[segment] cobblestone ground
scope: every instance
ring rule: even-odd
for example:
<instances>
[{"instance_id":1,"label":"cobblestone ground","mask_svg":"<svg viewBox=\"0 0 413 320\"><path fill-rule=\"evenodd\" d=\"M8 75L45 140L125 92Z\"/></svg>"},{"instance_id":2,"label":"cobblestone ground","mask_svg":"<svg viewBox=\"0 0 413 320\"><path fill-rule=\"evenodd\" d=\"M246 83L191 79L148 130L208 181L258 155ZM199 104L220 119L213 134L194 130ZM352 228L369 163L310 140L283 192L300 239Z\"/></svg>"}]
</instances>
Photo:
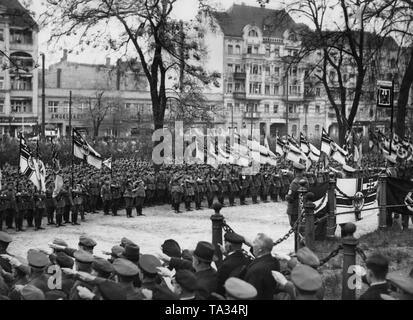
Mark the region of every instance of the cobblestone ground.
<instances>
[{"instance_id":1,"label":"cobblestone ground","mask_svg":"<svg viewBox=\"0 0 413 320\"><path fill-rule=\"evenodd\" d=\"M211 233L212 227L210 217L215 212L210 209L206 209L175 214L169 205L145 208L143 212L146 216L127 219L124 210L116 217L99 214L88 214L80 226L68 226L59 228L45 226L46 230L36 232L28 228L26 232L20 233L10 232L14 239L8 250L13 254L25 257L28 248L35 248L48 249L48 243L57 237L66 240L71 246L76 248L79 235L87 234L97 241L96 254L101 255L102 250L109 251L112 246L120 243L120 239L125 236L140 245L142 253L151 253L160 252L160 247L164 240L172 238L178 241L183 249L193 249L198 241L211 241L212 237ZM288 218L286 214L286 203L280 203L269 202L255 205L228 207L223 208L221 212L232 229L248 238L253 238L258 233L265 233L272 237L274 241L281 237L288 232L289 228ZM358 236L374 230L377 226L377 215L373 213L358 223ZM274 248L274 252L290 253L294 247L293 237L291 237Z\"/></svg>"}]
</instances>

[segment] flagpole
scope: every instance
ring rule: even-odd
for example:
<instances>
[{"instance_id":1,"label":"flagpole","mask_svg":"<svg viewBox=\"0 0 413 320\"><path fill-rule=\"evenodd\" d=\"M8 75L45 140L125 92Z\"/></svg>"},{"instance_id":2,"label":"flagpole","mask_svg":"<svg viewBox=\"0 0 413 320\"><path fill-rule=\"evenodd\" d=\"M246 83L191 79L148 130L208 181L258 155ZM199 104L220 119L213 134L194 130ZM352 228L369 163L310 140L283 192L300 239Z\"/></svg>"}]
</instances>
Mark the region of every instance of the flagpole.
<instances>
[{"instance_id":1,"label":"flagpole","mask_svg":"<svg viewBox=\"0 0 413 320\"><path fill-rule=\"evenodd\" d=\"M73 131L71 131L72 147L71 164L71 184L73 190L74 183L74 179L73 181L74 177L74 144L73 133L74 129L70 129Z\"/></svg>"}]
</instances>

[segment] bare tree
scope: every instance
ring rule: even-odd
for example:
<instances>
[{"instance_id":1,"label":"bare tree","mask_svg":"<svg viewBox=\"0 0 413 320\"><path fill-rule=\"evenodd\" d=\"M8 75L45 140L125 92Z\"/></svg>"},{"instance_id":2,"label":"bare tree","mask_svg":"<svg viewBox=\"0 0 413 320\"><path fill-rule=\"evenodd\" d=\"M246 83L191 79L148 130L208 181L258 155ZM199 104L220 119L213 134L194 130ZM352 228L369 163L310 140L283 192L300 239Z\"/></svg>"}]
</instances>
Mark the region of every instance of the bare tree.
<instances>
[{"instance_id":1,"label":"bare tree","mask_svg":"<svg viewBox=\"0 0 413 320\"><path fill-rule=\"evenodd\" d=\"M63 1L47 0L47 10L43 15L43 23L53 26L51 40L57 40L63 37L70 36L77 38L80 45L96 47L104 42L104 49L116 51L124 50L126 52L130 51L139 58L145 75L148 81L152 104L153 119L155 130L163 127L167 100L167 80L171 74L178 73L182 70L196 79L203 85L218 85L217 80L221 75L215 72L208 73L200 62L200 53L201 49L196 37L188 38L182 43L182 33L189 34L194 33L194 23L181 23L172 19L171 16L176 0L103 0L99 1L89 0L75 0ZM120 34L113 34L118 26L123 30ZM207 10L207 6L200 0L200 6Z\"/></svg>"}]
</instances>

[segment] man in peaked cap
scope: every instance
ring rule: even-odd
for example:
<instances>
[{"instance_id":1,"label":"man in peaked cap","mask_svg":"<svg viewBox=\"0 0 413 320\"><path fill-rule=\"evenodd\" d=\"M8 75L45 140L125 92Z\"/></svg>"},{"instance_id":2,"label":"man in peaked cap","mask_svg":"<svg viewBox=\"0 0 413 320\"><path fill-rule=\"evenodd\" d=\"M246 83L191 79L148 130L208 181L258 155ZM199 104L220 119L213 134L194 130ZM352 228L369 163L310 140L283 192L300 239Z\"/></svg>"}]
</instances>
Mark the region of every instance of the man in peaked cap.
<instances>
[{"instance_id":1,"label":"man in peaked cap","mask_svg":"<svg viewBox=\"0 0 413 320\"><path fill-rule=\"evenodd\" d=\"M290 184L289 190L286 199L288 202L287 213L290 222L290 226L293 227L295 223L298 218L299 200L299 195L298 191L300 187L300 181L302 180L306 181L305 187L309 190L309 184L307 179L304 174L305 167L298 163L294 163L295 178L293 180Z\"/></svg>"},{"instance_id":2,"label":"man in peaked cap","mask_svg":"<svg viewBox=\"0 0 413 320\"><path fill-rule=\"evenodd\" d=\"M98 285L99 292L102 299L103 300L119 300L123 301L128 299L126 293L121 285L115 282L107 280L103 282Z\"/></svg>"},{"instance_id":3,"label":"man in peaked cap","mask_svg":"<svg viewBox=\"0 0 413 320\"><path fill-rule=\"evenodd\" d=\"M291 275L291 280L295 287L296 291L296 300L318 300L317 296L317 292L321 289L323 284L321 276L317 271L310 267L306 265L298 265L292 270Z\"/></svg>"},{"instance_id":4,"label":"man in peaked cap","mask_svg":"<svg viewBox=\"0 0 413 320\"><path fill-rule=\"evenodd\" d=\"M109 279L114 271L112 264L107 260L103 258L97 258L95 257L93 262L92 263L92 275L105 279Z\"/></svg>"},{"instance_id":5,"label":"man in peaked cap","mask_svg":"<svg viewBox=\"0 0 413 320\"><path fill-rule=\"evenodd\" d=\"M382 300L380 294L389 294L388 285L386 279L389 267L389 262L387 258L380 253L374 253L367 258L366 265L367 270L366 279L369 285L367 291L360 296L359 300Z\"/></svg>"},{"instance_id":6,"label":"man in peaked cap","mask_svg":"<svg viewBox=\"0 0 413 320\"><path fill-rule=\"evenodd\" d=\"M4 254L6 254L8 255L7 249L12 240L11 236L5 232L1 231L0 232L0 255ZM6 272L11 273L12 269L12 268L8 260L3 258L0 256L0 267L6 271Z\"/></svg>"},{"instance_id":7,"label":"man in peaked cap","mask_svg":"<svg viewBox=\"0 0 413 320\"><path fill-rule=\"evenodd\" d=\"M27 284L32 285L36 287L45 293L51 290L53 288L49 288L48 281L50 277L46 272L46 267L50 265L50 261L48 256L44 253L36 250L30 249L27 254L27 260L31 271L30 272L29 280Z\"/></svg>"},{"instance_id":8,"label":"man in peaked cap","mask_svg":"<svg viewBox=\"0 0 413 320\"><path fill-rule=\"evenodd\" d=\"M243 251L242 246L244 242L244 238L236 233L229 233L229 232L224 235L224 247L225 251L224 255L226 256L222 264L218 269L218 282L217 293L223 295L225 292L224 286L225 282L229 277L234 276L239 277L242 271L253 260Z\"/></svg>"},{"instance_id":9,"label":"man in peaked cap","mask_svg":"<svg viewBox=\"0 0 413 320\"><path fill-rule=\"evenodd\" d=\"M40 289L33 285L27 284L29 285L24 286L24 287L21 291L21 299L24 300L45 300L45 296L43 292Z\"/></svg>"},{"instance_id":10,"label":"man in peaked cap","mask_svg":"<svg viewBox=\"0 0 413 320\"><path fill-rule=\"evenodd\" d=\"M127 243L128 244L132 244L135 245L135 243L131 240L125 237L124 236L121 240L121 244L120 245L121 247L125 247Z\"/></svg>"},{"instance_id":11,"label":"man in peaked cap","mask_svg":"<svg viewBox=\"0 0 413 320\"><path fill-rule=\"evenodd\" d=\"M225 281L224 288L225 286L225 295L228 301L229 300L249 300L254 299L257 295L257 291L254 286L253 286L247 282L240 279L239 278L231 277Z\"/></svg>"},{"instance_id":12,"label":"man in peaked cap","mask_svg":"<svg viewBox=\"0 0 413 320\"><path fill-rule=\"evenodd\" d=\"M405 275L405 274L399 271L392 272L387 275L387 281L390 285L390 287L396 292L392 292L390 298L382 295L382 299L387 300L413 300L413 268L412 271L409 275Z\"/></svg>"},{"instance_id":13,"label":"man in peaked cap","mask_svg":"<svg viewBox=\"0 0 413 320\"><path fill-rule=\"evenodd\" d=\"M135 264L128 260L121 258L114 260L113 265L114 271L118 277L118 281L125 293L128 300L143 300L144 297L142 293L138 288L134 286L134 281L135 277L139 275L139 269Z\"/></svg>"},{"instance_id":14,"label":"man in peaked cap","mask_svg":"<svg viewBox=\"0 0 413 320\"><path fill-rule=\"evenodd\" d=\"M319 267L320 263L319 258L307 247L302 247L296 252L297 260L302 264L307 265L311 267L315 268Z\"/></svg>"},{"instance_id":15,"label":"man in peaked cap","mask_svg":"<svg viewBox=\"0 0 413 320\"><path fill-rule=\"evenodd\" d=\"M120 257L128 260L136 264L138 264L140 257L140 248L138 245L134 244L127 244L126 243L124 252L122 253Z\"/></svg>"},{"instance_id":16,"label":"man in peaked cap","mask_svg":"<svg viewBox=\"0 0 413 320\"><path fill-rule=\"evenodd\" d=\"M118 246L114 246L111 248L110 257L108 260L110 263L113 263L113 261L121 257L125 250L123 247L116 245Z\"/></svg>"}]
</instances>

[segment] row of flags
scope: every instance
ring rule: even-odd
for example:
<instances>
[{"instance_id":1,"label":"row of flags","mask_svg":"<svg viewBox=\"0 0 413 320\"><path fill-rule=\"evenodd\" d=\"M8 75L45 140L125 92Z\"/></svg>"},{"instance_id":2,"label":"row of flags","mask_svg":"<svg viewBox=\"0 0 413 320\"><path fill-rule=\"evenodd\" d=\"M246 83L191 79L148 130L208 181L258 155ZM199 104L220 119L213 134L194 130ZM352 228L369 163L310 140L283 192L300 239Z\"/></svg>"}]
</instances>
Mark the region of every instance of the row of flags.
<instances>
[{"instance_id":1,"label":"row of flags","mask_svg":"<svg viewBox=\"0 0 413 320\"><path fill-rule=\"evenodd\" d=\"M395 163L399 160L404 161L409 161L413 160L413 144L410 138L406 136L402 139L396 134L390 135L386 135L380 131L376 132L369 131L369 147L372 151L376 146L380 152L381 151L384 157L390 162Z\"/></svg>"},{"instance_id":2,"label":"row of flags","mask_svg":"<svg viewBox=\"0 0 413 320\"><path fill-rule=\"evenodd\" d=\"M38 151L34 154L27 144L23 136L20 136L20 151L19 168L19 172L28 178L34 185L38 190L46 192L46 169L44 164L42 160L40 160Z\"/></svg>"}]
</instances>

